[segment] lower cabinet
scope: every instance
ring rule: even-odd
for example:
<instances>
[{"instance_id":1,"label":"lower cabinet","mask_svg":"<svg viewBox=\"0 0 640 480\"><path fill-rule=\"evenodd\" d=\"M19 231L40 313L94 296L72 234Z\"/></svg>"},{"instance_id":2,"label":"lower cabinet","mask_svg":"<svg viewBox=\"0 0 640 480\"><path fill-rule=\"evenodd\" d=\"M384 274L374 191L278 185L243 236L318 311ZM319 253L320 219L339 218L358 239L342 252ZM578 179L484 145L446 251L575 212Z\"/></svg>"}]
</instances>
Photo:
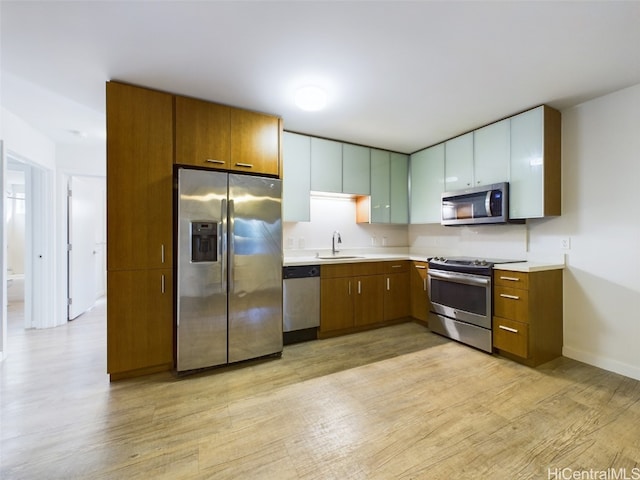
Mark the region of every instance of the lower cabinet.
<instances>
[{"instance_id":1,"label":"lower cabinet","mask_svg":"<svg viewBox=\"0 0 640 480\"><path fill-rule=\"evenodd\" d=\"M354 331L382 324L387 321L409 316L409 301L408 288L409 282L408 261L399 262L371 262L325 265L321 266L321 305L320 336L327 336Z\"/></svg>"},{"instance_id":2,"label":"lower cabinet","mask_svg":"<svg viewBox=\"0 0 640 480\"><path fill-rule=\"evenodd\" d=\"M563 332L562 295L563 295L562 270L555 270L535 272L517 272L502 270L494 270L494 279L493 347L501 354L515 361L531 366L536 366L562 355Z\"/></svg>"},{"instance_id":3,"label":"lower cabinet","mask_svg":"<svg viewBox=\"0 0 640 480\"><path fill-rule=\"evenodd\" d=\"M428 262L420 261L412 261L410 269L410 314L413 318L425 323L428 323L429 303L428 289L427 284Z\"/></svg>"},{"instance_id":4,"label":"lower cabinet","mask_svg":"<svg viewBox=\"0 0 640 480\"><path fill-rule=\"evenodd\" d=\"M109 271L107 289L109 304L107 311L108 334L107 345L107 368L112 380L172 369L173 360L173 270L169 269L123 270Z\"/></svg>"}]
</instances>

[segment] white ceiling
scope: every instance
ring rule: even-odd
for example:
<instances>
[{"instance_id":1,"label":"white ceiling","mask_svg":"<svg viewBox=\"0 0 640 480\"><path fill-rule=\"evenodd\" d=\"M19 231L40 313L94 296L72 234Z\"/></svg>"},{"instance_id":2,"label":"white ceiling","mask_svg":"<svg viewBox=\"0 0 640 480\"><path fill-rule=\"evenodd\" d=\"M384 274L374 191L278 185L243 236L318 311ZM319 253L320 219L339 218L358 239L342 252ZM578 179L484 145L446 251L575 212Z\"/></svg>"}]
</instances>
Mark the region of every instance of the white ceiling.
<instances>
[{"instance_id":1,"label":"white ceiling","mask_svg":"<svg viewBox=\"0 0 640 480\"><path fill-rule=\"evenodd\" d=\"M128 1L17 2L2 0L0 7L1 35L1 104L60 143L104 142L105 81L113 79L283 116L285 129L409 153L541 103L561 109L640 82L640 1L451 2L343 1L314 2ZM326 87L330 96L328 108L320 112L299 111L292 102L294 88L308 82ZM71 131L88 132L84 139Z\"/></svg>"}]
</instances>

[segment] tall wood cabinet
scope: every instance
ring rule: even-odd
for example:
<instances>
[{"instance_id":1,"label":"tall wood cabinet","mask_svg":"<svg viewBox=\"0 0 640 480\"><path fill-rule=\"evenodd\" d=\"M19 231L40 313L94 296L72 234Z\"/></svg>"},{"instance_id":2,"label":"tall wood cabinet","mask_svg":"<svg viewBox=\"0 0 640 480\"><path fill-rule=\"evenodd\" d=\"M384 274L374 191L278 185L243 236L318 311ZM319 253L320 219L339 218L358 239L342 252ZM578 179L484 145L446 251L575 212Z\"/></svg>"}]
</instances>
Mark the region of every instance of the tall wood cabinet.
<instances>
[{"instance_id":1,"label":"tall wood cabinet","mask_svg":"<svg viewBox=\"0 0 640 480\"><path fill-rule=\"evenodd\" d=\"M107 82L107 364L107 369L112 379L170 369L173 361L172 256L173 251L172 192L173 148L173 95L115 82Z\"/></svg>"}]
</instances>

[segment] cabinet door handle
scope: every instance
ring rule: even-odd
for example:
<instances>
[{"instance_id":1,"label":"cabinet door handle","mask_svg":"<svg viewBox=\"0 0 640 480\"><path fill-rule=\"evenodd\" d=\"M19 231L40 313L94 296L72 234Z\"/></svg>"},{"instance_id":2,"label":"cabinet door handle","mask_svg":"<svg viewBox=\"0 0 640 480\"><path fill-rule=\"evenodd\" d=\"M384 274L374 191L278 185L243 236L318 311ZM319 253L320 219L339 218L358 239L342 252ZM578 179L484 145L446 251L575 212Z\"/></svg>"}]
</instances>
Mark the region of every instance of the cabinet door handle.
<instances>
[{"instance_id":1,"label":"cabinet door handle","mask_svg":"<svg viewBox=\"0 0 640 480\"><path fill-rule=\"evenodd\" d=\"M239 167L252 168L253 168L253 164L252 164L237 162L235 165Z\"/></svg>"},{"instance_id":2,"label":"cabinet door handle","mask_svg":"<svg viewBox=\"0 0 640 480\"><path fill-rule=\"evenodd\" d=\"M350 297L351 294L351 281L349 281L348 284L348 293Z\"/></svg>"},{"instance_id":3,"label":"cabinet door handle","mask_svg":"<svg viewBox=\"0 0 640 480\"><path fill-rule=\"evenodd\" d=\"M225 161L214 159L206 159L206 162L210 163L219 164L225 164Z\"/></svg>"},{"instance_id":4,"label":"cabinet door handle","mask_svg":"<svg viewBox=\"0 0 640 480\"><path fill-rule=\"evenodd\" d=\"M387 291L390 291L390 279L388 276L386 279L386 285Z\"/></svg>"},{"instance_id":5,"label":"cabinet door handle","mask_svg":"<svg viewBox=\"0 0 640 480\"><path fill-rule=\"evenodd\" d=\"M161 263L165 264L165 248L164 244L161 244Z\"/></svg>"},{"instance_id":6,"label":"cabinet door handle","mask_svg":"<svg viewBox=\"0 0 640 480\"><path fill-rule=\"evenodd\" d=\"M358 294L361 294L361 281L358 281Z\"/></svg>"},{"instance_id":7,"label":"cabinet door handle","mask_svg":"<svg viewBox=\"0 0 640 480\"><path fill-rule=\"evenodd\" d=\"M427 280L425 277L423 280L423 291L427 292Z\"/></svg>"},{"instance_id":8,"label":"cabinet door handle","mask_svg":"<svg viewBox=\"0 0 640 480\"><path fill-rule=\"evenodd\" d=\"M499 328L506 331L513 333L518 333L518 330L516 329L501 325L499 325Z\"/></svg>"},{"instance_id":9,"label":"cabinet door handle","mask_svg":"<svg viewBox=\"0 0 640 480\"><path fill-rule=\"evenodd\" d=\"M161 276L161 293L165 294L165 276L163 273Z\"/></svg>"},{"instance_id":10,"label":"cabinet door handle","mask_svg":"<svg viewBox=\"0 0 640 480\"><path fill-rule=\"evenodd\" d=\"M512 277L500 276L501 281L502 280L512 281L516 282L521 280L520 279L516 277Z\"/></svg>"},{"instance_id":11,"label":"cabinet door handle","mask_svg":"<svg viewBox=\"0 0 640 480\"><path fill-rule=\"evenodd\" d=\"M518 300L521 298L519 296L504 294L500 294L501 297L509 299Z\"/></svg>"},{"instance_id":12,"label":"cabinet door handle","mask_svg":"<svg viewBox=\"0 0 640 480\"><path fill-rule=\"evenodd\" d=\"M422 265L415 265L415 268L420 269L426 269L426 266Z\"/></svg>"}]
</instances>

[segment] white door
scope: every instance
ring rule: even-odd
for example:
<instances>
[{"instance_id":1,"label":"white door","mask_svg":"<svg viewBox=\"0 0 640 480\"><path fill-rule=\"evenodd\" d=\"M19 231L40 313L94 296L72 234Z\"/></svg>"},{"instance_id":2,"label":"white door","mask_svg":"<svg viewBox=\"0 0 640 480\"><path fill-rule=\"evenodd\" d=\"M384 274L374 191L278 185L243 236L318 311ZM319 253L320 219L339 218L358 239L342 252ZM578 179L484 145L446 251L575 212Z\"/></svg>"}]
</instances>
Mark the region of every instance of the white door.
<instances>
[{"instance_id":1,"label":"white door","mask_svg":"<svg viewBox=\"0 0 640 480\"><path fill-rule=\"evenodd\" d=\"M103 234L103 208L100 200L104 190L101 186L101 180L84 177L70 177L69 182L70 195L68 204L69 212L68 218L69 242L69 308L68 319L72 320L91 308L101 293L102 287L99 280L102 276Z\"/></svg>"}]
</instances>

